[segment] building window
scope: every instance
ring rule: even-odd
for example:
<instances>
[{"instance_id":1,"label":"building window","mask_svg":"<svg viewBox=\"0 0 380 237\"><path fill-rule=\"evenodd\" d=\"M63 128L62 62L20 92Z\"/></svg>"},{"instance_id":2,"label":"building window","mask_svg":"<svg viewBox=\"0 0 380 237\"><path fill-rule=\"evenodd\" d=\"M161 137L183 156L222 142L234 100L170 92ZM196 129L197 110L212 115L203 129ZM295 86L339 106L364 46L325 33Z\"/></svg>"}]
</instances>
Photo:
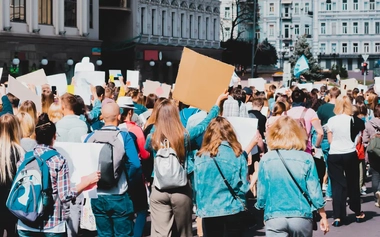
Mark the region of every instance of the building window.
<instances>
[{"instance_id":1,"label":"building window","mask_svg":"<svg viewBox=\"0 0 380 237\"><path fill-rule=\"evenodd\" d=\"M206 40L208 40L209 30L209 17L206 17Z\"/></svg>"},{"instance_id":2,"label":"building window","mask_svg":"<svg viewBox=\"0 0 380 237\"><path fill-rule=\"evenodd\" d=\"M353 8L354 10L358 10L359 9L358 4L358 0L353 0Z\"/></svg>"},{"instance_id":3,"label":"building window","mask_svg":"<svg viewBox=\"0 0 380 237\"><path fill-rule=\"evenodd\" d=\"M343 0L342 5L342 10L344 10L344 11L348 10L348 7L347 0Z\"/></svg>"},{"instance_id":4,"label":"building window","mask_svg":"<svg viewBox=\"0 0 380 237\"><path fill-rule=\"evenodd\" d=\"M224 37L225 39L229 39L231 34L229 26L228 28L227 26L224 30Z\"/></svg>"},{"instance_id":5,"label":"building window","mask_svg":"<svg viewBox=\"0 0 380 237\"><path fill-rule=\"evenodd\" d=\"M358 34L358 22L353 22L353 32L354 34Z\"/></svg>"},{"instance_id":6,"label":"building window","mask_svg":"<svg viewBox=\"0 0 380 237\"><path fill-rule=\"evenodd\" d=\"M93 4L93 0L90 0L89 3L89 28L92 29L93 29L93 17L94 19L93 10L94 6Z\"/></svg>"},{"instance_id":7,"label":"building window","mask_svg":"<svg viewBox=\"0 0 380 237\"><path fill-rule=\"evenodd\" d=\"M306 15L307 14L308 14L310 8L309 3L305 3L304 11Z\"/></svg>"},{"instance_id":8,"label":"building window","mask_svg":"<svg viewBox=\"0 0 380 237\"><path fill-rule=\"evenodd\" d=\"M156 14L156 9L152 9L151 14L151 35L155 35L155 26L154 22L155 24Z\"/></svg>"},{"instance_id":9,"label":"building window","mask_svg":"<svg viewBox=\"0 0 380 237\"><path fill-rule=\"evenodd\" d=\"M198 16L198 21L197 22L198 28L197 26L198 32L198 39L201 39L201 18L202 20L201 16ZM229 37L228 38L229 40Z\"/></svg>"},{"instance_id":10,"label":"building window","mask_svg":"<svg viewBox=\"0 0 380 237\"><path fill-rule=\"evenodd\" d=\"M174 37L176 36L175 32L176 26L176 18L175 20L176 16L176 14L177 13L173 12L171 14L171 36Z\"/></svg>"},{"instance_id":11,"label":"building window","mask_svg":"<svg viewBox=\"0 0 380 237\"><path fill-rule=\"evenodd\" d=\"M380 22L375 22L375 34L380 34Z\"/></svg>"},{"instance_id":12,"label":"building window","mask_svg":"<svg viewBox=\"0 0 380 237\"><path fill-rule=\"evenodd\" d=\"M269 11L270 13L274 13L275 11L274 7L274 3L270 3Z\"/></svg>"},{"instance_id":13,"label":"building window","mask_svg":"<svg viewBox=\"0 0 380 237\"><path fill-rule=\"evenodd\" d=\"M13 22L26 22L26 11L25 0L11 0L10 3L10 21Z\"/></svg>"},{"instance_id":14,"label":"building window","mask_svg":"<svg viewBox=\"0 0 380 237\"><path fill-rule=\"evenodd\" d=\"M75 0L65 0L64 5L64 12L65 10L64 17L64 23L65 27L76 27L77 23L77 1Z\"/></svg>"},{"instance_id":15,"label":"building window","mask_svg":"<svg viewBox=\"0 0 380 237\"><path fill-rule=\"evenodd\" d=\"M319 8L323 10L324 8L325 10L325 3L323 2L321 2L321 7Z\"/></svg>"},{"instance_id":16,"label":"building window","mask_svg":"<svg viewBox=\"0 0 380 237\"><path fill-rule=\"evenodd\" d=\"M342 43L342 53L347 53L347 43Z\"/></svg>"},{"instance_id":17,"label":"building window","mask_svg":"<svg viewBox=\"0 0 380 237\"><path fill-rule=\"evenodd\" d=\"M52 0L39 0L38 3L39 12L38 16L38 20L39 24L43 24L50 25L52 24L53 16L53 7Z\"/></svg>"},{"instance_id":18,"label":"building window","mask_svg":"<svg viewBox=\"0 0 380 237\"><path fill-rule=\"evenodd\" d=\"M269 36L274 36L274 25L269 25Z\"/></svg>"},{"instance_id":19,"label":"building window","mask_svg":"<svg viewBox=\"0 0 380 237\"><path fill-rule=\"evenodd\" d=\"M380 43L375 43L375 51L376 53L380 53Z\"/></svg>"},{"instance_id":20,"label":"building window","mask_svg":"<svg viewBox=\"0 0 380 237\"><path fill-rule=\"evenodd\" d=\"M364 10L369 10L369 3L368 2L364 2Z\"/></svg>"},{"instance_id":21,"label":"building window","mask_svg":"<svg viewBox=\"0 0 380 237\"><path fill-rule=\"evenodd\" d=\"M364 22L364 34L369 34L369 22Z\"/></svg>"},{"instance_id":22,"label":"building window","mask_svg":"<svg viewBox=\"0 0 380 237\"><path fill-rule=\"evenodd\" d=\"M225 18L229 18L227 19L231 18L231 16L230 7L225 7Z\"/></svg>"},{"instance_id":23,"label":"building window","mask_svg":"<svg viewBox=\"0 0 380 237\"><path fill-rule=\"evenodd\" d=\"M331 45L331 49L334 54L336 51L336 43L332 43Z\"/></svg>"},{"instance_id":24,"label":"building window","mask_svg":"<svg viewBox=\"0 0 380 237\"><path fill-rule=\"evenodd\" d=\"M370 10L375 10L375 0L370 0L369 6Z\"/></svg>"},{"instance_id":25,"label":"building window","mask_svg":"<svg viewBox=\"0 0 380 237\"><path fill-rule=\"evenodd\" d=\"M299 3L295 3L294 8L294 14L297 15L299 14Z\"/></svg>"},{"instance_id":26,"label":"building window","mask_svg":"<svg viewBox=\"0 0 380 237\"><path fill-rule=\"evenodd\" d=\"M194 37L193 32L193 17L194 19L193 15L190 15L189 20L189 38L193 38Z\"/></svg>"},{"instance_id":27,"label":"building window","mask_svg":"<svg viewBox=\"0 0 380 237\"><path fill-rule=\"evenodd\" d=\"M310 30L309 25L305 25L305 35L310 35Z\"/></svg>"},{"instance_id":28,"label":"building window","mask_svg":"<svg viewBox=\"0 0 380 237\"><path fill-rule=\"evenodd\" d=\"M326 1L326 9L327 11L331 11L332 9L332 7L331 0L330 1Z\"/></svg>"},{"instance_id":29,"label":"building window","mask_svg":"<svg viewBox=\"0 0 380 237\"><path fill-rule=\"evenodd\" d=\"M185 14L183 13L181 13L181 19L180 17L181 21L181 38L185 38L185 33L184 35L185 29Z\"/></svg>"},{"instance_id":30,"label":"building window","mask_svg":"<svg viewBox=\"0 0 380 237\"><path fill-rule=\"evenodd\" d=\"M299 25L295 25L294 27L294 31L295 35L299 35L300 32Z\"/></svg>"},{"instance_id":31,"label":"building window","mask_svg":"<svg viewBox=\"0 0 380 237\"><path fill-rule=\"evenodd\" d=\"M369 43L364 43L364 53L369 53Z\"/></svg>"},{"instance_id":32,"label":"building window","mask_svg":"<svg viewBox=\"0 0 380 237\"><path fill-rule=\"evenodd\" d=\"M320 48L321 51L319 52L324 53L326 49L326 44L325 43L321 43Z\"/></svg>"},{"instance_id":33,"label":"building window","mask_svg":"<svg viewBox=\"0 0 380 237\"><path fill-rule=\"evenodd\" d=\"M321 34L326 34L326 23L321 23Z\"/></svg>"},{"instance_id":34,"label":"building window","mask_svg":"<svg viewBox=\"0 0 380 237\"><path fill-rule=\"evenodd\" d=\"M358 43L353 43L353 53L358 53Z\"/></svg>"},{"instance_id":35,"label":"building window","mask_svg":"<svg viewBox=\"0 0 380 237\"><path fill-rule=\"evenodd\" d=\"M347 24L348 23L344 22L342 24L342 34L347 34Z\"/></svg>"},{"instance_id":36,"label":"building window","mask_svg":"<svg viewBox=\"0 0 380 237\"><path fill-rule=\"evenodd\" d=\"M141 16L140 23L140 28L141 26L140 30L141 34L142 34L146 33L144 31L145 20L145 16L146 12L145 14L146 9L147 8L143 7L141 9L141 14L140 18Z\"/></svg>"},{"instance_id":37,"label":"building window","mask_svg":"<svg viewBox=\"0 0 380 237\"><path fill-rule=\"evenodd\" d=\"M161 32L162 36L163 36L167 35L165 33L167 32L165 32L167 27L165 26L167 25L166 20L166 11L162 11L162 17L161 28Z\"/></svg>"},{"instance_id":38,"label":"building window","mask_svg":"<svg viewBox=\"0 0 380 237\"><path fill-rule=\"evenodd\" d=\"M336 2L333 2L332 5L332 10L335 11L337 10L336 6Z\"/></svg>"},{"instance_id":39,"label":"building window","mask_svg":"<svg viewBox=\"0 0 380 237\"><path fill-rule=\"evenodd\" d=\"M213 36L213 40L220 40L218 39L217 38L217 29L218 31L217 24L217 19L214 19L213 22L213 33L214 31Z\"/></svg>"}]
</instances>

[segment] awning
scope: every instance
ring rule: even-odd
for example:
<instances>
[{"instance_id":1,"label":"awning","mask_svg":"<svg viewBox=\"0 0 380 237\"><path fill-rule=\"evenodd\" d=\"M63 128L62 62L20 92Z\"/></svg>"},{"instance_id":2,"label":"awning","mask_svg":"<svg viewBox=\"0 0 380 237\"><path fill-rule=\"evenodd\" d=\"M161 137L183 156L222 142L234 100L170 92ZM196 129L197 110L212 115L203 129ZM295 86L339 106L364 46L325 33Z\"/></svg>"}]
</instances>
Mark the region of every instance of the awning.
<instances>
[{"instance_id":1,"label":"awning","mask_svg":"<svg viewBox=\"0 0 380 237\"><path fill-rule=\"evenodd\" d=\"M281 3L284 4L292 4L292 0L281 0Z\"/></svg>"}]
</instances>

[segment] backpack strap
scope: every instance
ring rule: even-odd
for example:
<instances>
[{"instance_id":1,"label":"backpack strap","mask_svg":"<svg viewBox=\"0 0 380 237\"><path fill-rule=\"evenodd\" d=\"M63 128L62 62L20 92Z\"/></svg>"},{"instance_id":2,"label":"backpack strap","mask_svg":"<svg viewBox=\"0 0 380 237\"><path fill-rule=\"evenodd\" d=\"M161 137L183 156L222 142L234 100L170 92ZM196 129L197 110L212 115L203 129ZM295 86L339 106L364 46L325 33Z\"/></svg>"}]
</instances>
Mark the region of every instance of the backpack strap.
<instances>
[{"instance_id":1,"label":"backpack strap","mask_svg":"<svg viewBox=\"0 0 380 237\"><path fill-rule=\"evenodd\" d=\"M47 164L45 165L41 165L42 179L43 179L42 184L43 187L42 188L43 190L47 190L50 187L49 184L50 181L49 168ZM54 156L60 154L55 150L50 150L45 152L39 157L41 158L43 163L45 163L51 158Z\"/></svg>"},{"instance_id":2,"label":"backpack strap","mask_svg":"<svg viewBox=\"0 0 380 237\"><path fill-rule=\"evenodd\" d=\"M305 107L301 115L300 119L304 119L305 116L307 111L308 111L308 108Z\"/></svg>"},{"instance_id":3,"label":"backpack strap","mask_svg":"<svg viewBox=\"0 0 380 237\"><path fill-rule=\"evenodd\" d=\"M18 168L18 171L22 171L25 167L28 164L32 161L34 160L34 152L32 151L28 151L30 152L25 153L24 158L24 160Z\"/></svg>"}]
</instances>

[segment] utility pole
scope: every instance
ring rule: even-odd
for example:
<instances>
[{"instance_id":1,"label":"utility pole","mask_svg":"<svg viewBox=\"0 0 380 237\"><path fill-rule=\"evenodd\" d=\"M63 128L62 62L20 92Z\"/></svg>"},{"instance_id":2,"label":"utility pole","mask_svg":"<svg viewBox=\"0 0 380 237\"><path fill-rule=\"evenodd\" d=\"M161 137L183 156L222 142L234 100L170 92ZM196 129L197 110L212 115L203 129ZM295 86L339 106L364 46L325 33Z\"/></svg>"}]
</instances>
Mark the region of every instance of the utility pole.
<instances>
[{"instance_id":1,"label":"utility pole","mask_svg":"<svg viewBox=\"0 0 380 237\"><path fill-rule=\"evenodd\" d=\"M253 0L253 21L252 32L253 30L252 39L252 55L251 72L251 78L254 78L255 68L255 52L256 34L256 24L257 4L256 5L257 0Z\"/></svg>"}]
</instances>

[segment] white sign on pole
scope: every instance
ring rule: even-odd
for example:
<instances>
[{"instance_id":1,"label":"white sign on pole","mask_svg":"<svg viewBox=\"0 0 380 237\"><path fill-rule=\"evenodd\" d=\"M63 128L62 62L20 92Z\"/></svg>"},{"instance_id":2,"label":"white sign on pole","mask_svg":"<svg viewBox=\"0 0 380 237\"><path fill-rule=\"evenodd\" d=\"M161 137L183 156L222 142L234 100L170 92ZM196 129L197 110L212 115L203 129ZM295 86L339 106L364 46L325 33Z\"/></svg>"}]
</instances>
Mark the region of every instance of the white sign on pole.
<instances>
[{"instance_id":1,"label":"white sign on pole","mask_svg":"<svg viewBox=\"0 0 380 237\"><path fill-rule=\"evenodd\" d=\"M364 61L368 61L367 60L369 56L370 55L364 54L362 54L362 57Z\"/></svg>"}]
</instances>

